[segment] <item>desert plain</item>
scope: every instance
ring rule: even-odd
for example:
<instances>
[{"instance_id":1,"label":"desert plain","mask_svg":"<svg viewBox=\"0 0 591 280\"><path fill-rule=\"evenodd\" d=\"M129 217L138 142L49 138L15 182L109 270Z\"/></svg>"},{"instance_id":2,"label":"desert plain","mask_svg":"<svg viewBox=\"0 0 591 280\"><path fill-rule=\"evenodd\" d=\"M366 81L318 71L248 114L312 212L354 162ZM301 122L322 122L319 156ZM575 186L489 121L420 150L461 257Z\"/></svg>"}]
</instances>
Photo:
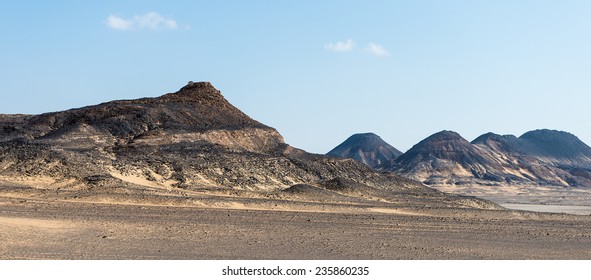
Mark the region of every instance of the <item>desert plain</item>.
<instances>
[{"instance_id":1,"label":"desert plain","mask_svg":"<svg viewBox=\"0 0 591 280\"><path fill-rule=\"evenodd\" d=\"M351 192L334 195L309 195L304 191L292 193L212 192L125 196L88 196L57 192L49 193L5 189L0 196L0 256L4 259L587 259L591 258L591 216L513 210L494 207L490 209L454 208L433 200L416 200L412 203L398 203L392 199L388 201Z\"/></svg>"},{"instance_id":2,"label":"desert plain","mask_svg":"<svg viewBox=\"0 0 591 280\"><path fill-rule=\"evenodd\" d=\"M0 115L0 259L378 259L591 259L591 216L511 210L520 204L538 207L552 206L589 207L589 193L584 187L550 188L454 185L437 189L393 173L374 170L354 160L309 153L288 145L278 131L251 118L232 105L209 82L189 83L178 91L160 97L113 101L65 111L33 115ZM442 146L453 155L461 154L450 148L472 147L453 133L458 146L435 137L435 147ZM586 173L579 170L575 178L556 168L556 172L574 183L587 181ZM420 166L441 168L455 164L429 164Z\"/></svg>"}]
</instances>

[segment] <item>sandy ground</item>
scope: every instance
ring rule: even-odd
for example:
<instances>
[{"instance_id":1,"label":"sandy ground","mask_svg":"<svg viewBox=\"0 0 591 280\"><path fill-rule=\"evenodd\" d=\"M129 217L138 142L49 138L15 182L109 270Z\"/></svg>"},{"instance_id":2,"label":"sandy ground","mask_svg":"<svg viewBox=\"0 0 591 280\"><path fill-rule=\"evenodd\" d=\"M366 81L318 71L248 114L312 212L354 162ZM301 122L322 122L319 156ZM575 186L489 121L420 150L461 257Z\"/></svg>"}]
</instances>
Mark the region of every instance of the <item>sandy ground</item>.
<instances>
[{"instance_id":1,"label":"sandy ground","mask_svg":"<svg viewBox=\"0 0 591 280\"><path fill-rule=\"evenodd\" d=\"M580 215L591 215L591 189L581 188L548 187L532 186L463 186L446 185L442 186L435 186L433 187L443 192L474 196L492 201L504 207L511 209L555 213L564 213Z\"/></svg>"},{"instance_id":2,"label":"sandy ground","mask_svg":"<svg viewBox=\"0 0 591 280\"><path fill-rule=\"evenodd\" d=\"M565 213L579 215L591 215L591 206L580 206L558 205L534 204L503 203L498 205L511 209L530 211L540 212L557 213Z\"/></svg>"},{"instance_id":3,"label":"sandy ground","mask_svg":"<svg viewBox=\"0 0 591 280\"><path fill-rule=\"evenodd\" d=\"M518 211L429 208L412 207L406 208L379 207L371 208L324 208L299 206L296 210L262 203L258 210L255 203L245 210L242 203L226 203L216 208L200 206L167 206L100 203L88 201L65 201L0 197L0 255L2 259L591 259L591 217L559 214L544 214Z\"/></svg>"}]
</instances>

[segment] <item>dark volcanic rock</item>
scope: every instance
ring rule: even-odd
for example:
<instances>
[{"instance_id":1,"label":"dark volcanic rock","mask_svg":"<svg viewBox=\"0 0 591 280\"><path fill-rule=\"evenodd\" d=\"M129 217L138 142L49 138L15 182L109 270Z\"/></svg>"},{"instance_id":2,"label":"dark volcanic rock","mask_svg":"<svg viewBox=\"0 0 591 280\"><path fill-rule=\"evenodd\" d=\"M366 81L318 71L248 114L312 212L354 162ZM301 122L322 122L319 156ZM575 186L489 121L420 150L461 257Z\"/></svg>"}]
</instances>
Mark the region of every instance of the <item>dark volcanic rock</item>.
<instances>
[{"instance_id":1,"label":"dark volcanic rock","mask_svg":"<svg viewBox=\"0 0 591 280\"><path fill-rule=\"evenodd\" d=\"M392 160L402 154L401 152L384 141L377 135L372 133L371 133L364 133L360 134L354 134L342 143L326 154L328 155L336 157L347 158L351 158L363 163L373 168L375 168Z\"/></svg>"},{"instance_id":2,"label":"dark volcanic rock","mask_svg":"<svg viewBox=\"0 0 591 280\"><path fill-rule=\"evenodd\" d=\"M89 193L127 194L164 192L168 195L181 195L183 191L223 189L266 191L282 190L294 185L328 181L338 177L342 181L402 194L411 193L429 193L428 188L416 182L392 175L378 173L351 159L340 159L308 153L285 144L280 134L274 129L252 119L232 105L208 82L189 84L178 91L154 98L114 101L92 106L38 115L0 115L0 186L34 186L39 189L54 190L56 194L65 191L85 191Z\"/></svg>"},{"instance_id":3,"label":"dark volcanic rock","mask_svg":"<svg viewBox=\"0 0 591 280\"><path fill-rule=\"evenodd\" d=\"M467 164L479 163L484 161L479 151L466 140L454 131L442 131L432 135L415 145L407 152L395 161L404 165L410 165L424 159L433 158L442 158Z\"/></svg>"},{"instance_id":4,"label":"dark volcanic rock","mask_svg":"<svg viewBox=\"0 0 591 280\"><path fill-rule=\"evenodd\" d=\"M543 129L527 132L518 138L526 143L527 148L523 153L550 161L558 164L575 167L582 167L591 169L591 148L574 135L566 132L560 131Z\"/></svg>"},{"instance_id":5,"label":"dark volcanic rock","mask_svg":"<svg viewBox=\"0 0 591 280\"><path fill-rule=\"evenodd\" d=\"M548 130L537 130L529 132L518 138L511 135L500 135L489 133L480 136L470 143L456 133L445 131L433 135L424 140L396 159L388 169L398 173L424 182L428 184L466 184L489 185L517 184L530 185L575 186L591 186L591 182L589 178L591 162L591 149L572 134L564 132Z\"/></svg>"},{"instance_id":6,"label":"dark volcanic rock","mask_svg":"<svg viewBox=\"0 0 591 280\"><path fill-rule=\"evenodd\" d=\"M498 180L494 175L490 173L486 166L498 165L495 161L483 154L481 150L474 146L454 131L442 131L428 137L417 144L394 161L392 169L396 172L425 182L431 184L437 183L454 184L459 184L468 183L463 179L466 177L486 178Z\"/></svg>"},{"instance_id":7,"label":"dark volcanic rock","mask_svg":"<svg viewBox=\"0 0 591 280\"><path fill-rule=\"evenodd\" d=\"M79 130L84 126L89 126L100 132L123 138L134 138L150 131L161 130L191 132L200 132L217 129L233 129L256 128L268 129L270 128L252 119L233 106L208 82L190 84L182 88L177 92L167 94L157 98L145 98L134 100L128 100L114 101L92 106L60 112L43 114L26 118L26 123L21 125L21 131L28 136L34 138L59 136L72 130Z\"/></svg>"},{"instance_id":8,"label":"dark volcanic rock","mask_svg":"<svg viewBox=\"0 0 591 280\"><path fill-rule=\"evenodd\" d=\"M561 131L544 129L527 132L518 138L512 135L508 135L502 136L491 133L484 134L471 142L474 144L486 146L491 149L510 154L517 154L530 156L545 161L567 166L591 168L591 148L572 134Z\"/></svg>"},{"instance_id":9,"label":"dark volcanic rock","mask_svg":"<svg viewBox=\"0 0 591 280\"><path fill-rule=\"evenodd\" d=\"M509 153L520 153L524 152L527 148L523 142L513 135L500 135L493 133L489 132L478 137L470 143L477 145L483 145L488 146L493 149L505 151Z\"/></svg>"}]
</instances>

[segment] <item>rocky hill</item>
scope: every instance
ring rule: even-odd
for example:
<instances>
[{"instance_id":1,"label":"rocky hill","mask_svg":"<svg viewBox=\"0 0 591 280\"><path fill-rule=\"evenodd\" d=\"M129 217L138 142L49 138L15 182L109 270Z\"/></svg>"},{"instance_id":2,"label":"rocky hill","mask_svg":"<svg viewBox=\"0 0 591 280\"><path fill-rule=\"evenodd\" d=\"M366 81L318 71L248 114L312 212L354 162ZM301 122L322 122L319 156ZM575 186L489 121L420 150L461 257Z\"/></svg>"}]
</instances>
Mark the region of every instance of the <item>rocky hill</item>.
<instances>
[{"instance_id":1,"label":"rocky hill","mask_svg":"<svg viewBox=\"0 0 591 280\"><path fill-rule=\"evenodd\" d=\"M528 132L519 137L519 140L527 150L521 153L532 155L545 161L551 162L557 165L576 168L580 167L588 169L591 169L591 148L574 135L567 132L543 129Z\"/></svg>"},{"instance_id":2,"label":"rocky hill","mask_svg":"<svg viewBox=\"0 0 591 280\"><path fill-rule=\"evenodd\" d=\"M581 141L575 136L565 132L550 130L537 130L528 132L518 138L511 135L499 135L492 133L484 134L470 143L455 132L443 131L430 136L390 163L386 169L431 185L462 184L495 185L505 185L510 184L591 187L591 148Z\"/></svg>"},{"instance_id":3,"label":"rocky hill","mask_svg":"<svg viewBox=\"0 0 591 280\"><path fill-rule=\"evenodd\" d=\"M359 134L355 134L351 136L342 143L326 154L330 156L344 158L352 158L372 168L375 168L394 159L403 153L401 152L387 143L374 133L361 133Z\"/></svg>"},{"instance_id":4,"label":"rocky hill","mask_svg":"<svg viewBox=\"0 0 591 280\"><path fill-rule=\"evenodd\" d=\"M380 201L403 201L407 204L425 205L430 200L432 205L460 206L488 205L480 200L441 193L414 181L390 174L381 174L353 160L311 154L287 145L276 130L252 119L228 102L217 89L207 82L190 83L178 91L154 98L115 101L71 110L35 115L0 115L0 191L21 197L23 192L32 192L36 195L66 198L101 195L127 197L134 195L182 196L193 197L221 191L228 195L237 192L275 193L274 197L282 197L294 192L282 190L297 190L297 196L317 200L313 192L332 193L335 198L352 195L350 190L363 187L355 203L368 200L368 192L378 197ZM340 189L331 189L331 182L339 182ZM347 194L335 195L346 190Z\"/></svg>"}]
</instances>

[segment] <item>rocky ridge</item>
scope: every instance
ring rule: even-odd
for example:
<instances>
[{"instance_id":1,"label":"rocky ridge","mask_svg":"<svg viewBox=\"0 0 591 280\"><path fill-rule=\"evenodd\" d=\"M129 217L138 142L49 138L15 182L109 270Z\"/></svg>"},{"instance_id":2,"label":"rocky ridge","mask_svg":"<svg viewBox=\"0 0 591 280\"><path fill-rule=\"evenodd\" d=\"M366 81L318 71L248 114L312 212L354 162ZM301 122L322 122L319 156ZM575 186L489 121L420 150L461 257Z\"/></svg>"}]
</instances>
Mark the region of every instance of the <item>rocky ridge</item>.
<instances>
[{"instance_id":1,"label":"rocky ridge","mask_svg":"<svg viewBox=\"0 0 591 280\"><path fill-rule=\"evenodd\" d=\"M208 82L191 83L177 91L160 97L113 101L71 110L35 115L0 115L0 189L4 192L32 192L45 196L52 195L63 198L101 195L127 197L134 195L151 195L187 197L214 192L228 194L247 191L274 193L274 198L292 194L282 191L303 184L312 187L295 187L300 197L303 190L324 190L320 193L333 193L332 199L341 195L357 197L355 201L368 199L368 194L378 197L380 201L404 201L408 204L466 207L495 207L478 199L441 193L414 181L394 175L377 172L351 159L340 159L308 153L288 145L276 130L252 119L231 104ZM349 188L333 189L327 186L334 180L341 186L362 186L367 189L354 195ZM303 195L314 200L315 196Z\"/></svg>"},{"instance_id":2,"label":"rocky ridge","mask_svg":"<svg viewBox=\"0 0 591 280\"><path fill-rule=\"evenodd\" d=\"M546 129L527 132L519 138L512 135L499 135L492 133L484 134L470 143L455 132L443 131L430 136L390 163L386 169L431 185L441 184L446 185L452 184L459 185L469 184L486 185L530 185L576 187L591 187L591 148L570 133Z\"/></svg>"}]
</instances>

